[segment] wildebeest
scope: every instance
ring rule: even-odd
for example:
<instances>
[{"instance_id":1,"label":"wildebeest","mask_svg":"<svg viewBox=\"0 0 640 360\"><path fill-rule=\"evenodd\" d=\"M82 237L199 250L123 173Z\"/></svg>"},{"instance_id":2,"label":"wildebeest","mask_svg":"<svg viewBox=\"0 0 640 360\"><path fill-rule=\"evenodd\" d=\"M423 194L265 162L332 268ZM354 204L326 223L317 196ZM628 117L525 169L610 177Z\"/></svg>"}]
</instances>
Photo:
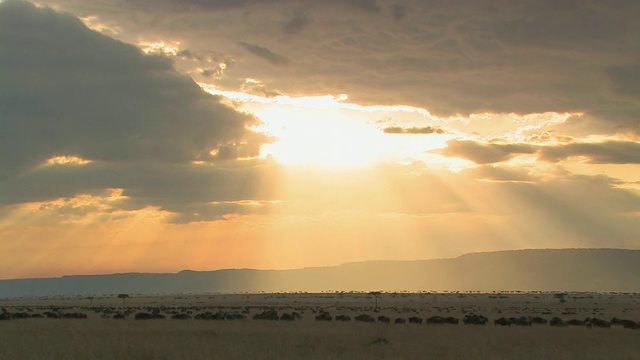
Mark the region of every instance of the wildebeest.
<instances>
[{"instance_id":1,"label":"wildebeest","mask_svg":"<svg viewBox=\"0 0 640 360\"><path fill-rule=\"evenodd\" d=\"M489 321L488 320L485 316L481 315L473 314L468 314L464 316L463 321L464 324L481 325L485 325Z\"/></svg>"},{"instance_id":2,"label":"wildebeest","mask_svg":"<svg viewBox=\"0 0 640 360\"><path fill-rule=\"evenodd\" d=\"M622 325L622 319L615 317L613 317L610 322L612 326L613 325Z\"/></svg>"},{"instance_id":3,"label":"wildebeest","mask_svg":"<svg viewBox=\"0 0 640 360\"><path fill-rule=\"evenodd\" d=\"M191 315L183 313L179 313L172 316L171 319L180 320L188 320L192 318Z\"/></svg>"},{"instance_id":4,"label":"wildebeest","mask_svg":"<svg viewBox=\"0 0 640 360\"><path fill-rule=\"evenodd\" d=\"M567 326L567 325L561 318L557 317L553 317L549 322L550 327L551 326L560 327Z\"/></svg>"},{"instance_id":5,"label":"wildebeest","mask_svg":"<svg viewBox=\"0 0 640 360\"><path fill-rule=\"evenodd\" d=\"M611 326L611 323L608 321L596 318L587 318L586 321L586 325L589 327L608 328L612 327Z\"/></svg>"},{"instance_id":6,"label":"wildebeest","mask_svg":"<svg viewBox=\"0 0 640 360\"><path fill-rule=\"evenodd\" d=\"M521 326L532 326L532 323L530 318L528 317L522 316L518 318L513 317L509 319L511 322L511 324Z\"/></svg>"},{"instance_id":7,"label":"wildebeest","mask_svg":"<svg viewBox=\"0 0 640 360\"><path fill-rule=\"evenodd\" d=\"M621 325L625 328L630 329L640 329L640 321L638 324L634 321L626 319L620 319L614 316L610 322L611 325Z\"/></svg>"},{"instance_id":8,"label":"wildebeest","mask_svg":"<svg viewBox=\"0 0 640 360\"><path fill-rule=\"evenodd\" d=\"M319 314L320 315L315 316L315 320L318 321L332 321L332 317L329 312L324 311Z\"/></svg>"},{"instance_id":9,"label":"wildebeest","mask_svg":"<svg viewBox=\"0 0 640 360\"><path fill-rule=\"evenodd\" d=\"M362 314L355 317L354 318L355 321L366 322L373 322L377 321L371 316L367 314Z\"/></svg>"},{"instance_id":10,"label":"wildebeest","mask_svg":"<svg viewBox=\"0 0 640 360\"><path fill-rule=\"evenodd\" d=\"M622 320L622 322L623 328L630 329L638 329L640 328L640 324L635 322L631 320Z\"/></svg>"},{"instance_id":11,"label":"wildebeest","mask_svg":"<svg viewBox=\"0 0 640 360\"><path fill-rule=\"evenodd\" d=\"M60 312L47 311L43 313L46 317L46 318L53 319L58 319L62 317L62 314L58 313Z\"/></svg>"},{"instance_id":12,"label":"wildebeest","mask_svg":"<svg viewBox=\"0 0 640 360\"><path fill-rule=\"evenodd\" d=\"M134 317L137 320L146 320L161 319L165 319L165 316L158 313L151 313L139 312L141 313L136 313Z\"/></svg>"},{"instance_id":13,"label":"wildebeest","mask_svg":"<svg viewBox=\"0 0 640 360\"><path fill-rule=\"evenodd\" d=\"M532 324L546 324L549 322L546 319L538 316L534 317L532 317L531 320Z\"/></svg>"},{"instance_id":14,"label":"wildebeest","mask_svg":"<svg viewBox=\"0 0 640 360\"><path fill-rule=\"evenodd\" d=\"M62 318L67 319L87 319L88 316L86 314L77 312L75 313L66 313L62 315Z\"/></svg>"},{"instance_id":15,"label":"wildebeest","mask_svg":"<svg viewBox=\"0 0 640 360\"><path fill-rule=\"evenodd\" d=\"M224 315L220 312L213 314L212 312L208 311L206 312L195 315L195 319L200 320L224 320Z\"/></svg>"},{"instance_id":16,"label":"wildebeest","mask_svg":"<svg viewBox=\"0 0 640 360\"><path fill-rule=\"evenodd\" d=\"M283 313L280 317L280 320L283 321L294 321L296 318L291 314L287 313Z\"/></svg>"},{"instance_id":17,"label":"wildebeest","mask_svg":"<svg viewBox=\"0 0 640 360\"><path fill-rule=\"evenodd\" d=\"M444 324L445 320L445 318L441 316L434 316L427 318L426 321L427 324Z\"/></svg>"},{"instance_id":18,"label":"wildebeest","mask_svg":"<svg viewBox=\"0 0 640 360\"><path fill-rule=\"evenodd\" d=\"M572 319L567 321L566 320L566 325L577 326L584 326L586 321L577 319Z\"/></svg>"},{"instance_id":19,"label":"wildebeest","mask_svg":"<svg viewBox=\"0 0 640 360\"><path fill-rule=\"evenodd\" d=\"M445 318L444 322L445 324L458 325L459 323L459 319L451 316L449 316Z\"/></svg>"},{"instance_id":20,"label":"wildebeest","mask_svg":"<svg viewBox=\"0 0 640 360\"><path fill-rule=\"evenodd\" d=\"M459 324L459 319L451 316L446 317L438 316L433 316L426 319L426 323L429 324L450 324L455 325Z\"/></svg>"},{"instance_id":21,"label":"wildebeest","mask_svg":"<svg viewBox=\"0 0 640 360\"><path fill-rule=\"evenodd\" d=\"M278 321L280 318L277 311L273 309L267 309L260 313L254 315L252 319L259 320L265 320Z\"/></svg>"},{"instance_id":22,"label":"wildebeest","mask_svg":"<svg viewBox=\"0 0 640 360\"><path fill-rule=\"evenodd\" d=\"M14 313L10 314L10 317L13 319L26 319L31 317L31 315L25 312L16 312L18 313Z\"/></svg>"}]
</instances>

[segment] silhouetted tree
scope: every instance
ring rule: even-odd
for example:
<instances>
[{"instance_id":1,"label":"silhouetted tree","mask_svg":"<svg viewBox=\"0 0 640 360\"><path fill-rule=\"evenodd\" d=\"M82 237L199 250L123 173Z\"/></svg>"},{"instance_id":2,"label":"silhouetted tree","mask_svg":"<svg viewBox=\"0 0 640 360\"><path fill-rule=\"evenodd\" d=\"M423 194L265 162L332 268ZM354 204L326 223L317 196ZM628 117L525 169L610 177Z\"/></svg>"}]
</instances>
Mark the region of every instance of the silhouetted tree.
<instances>
[{"instance_id":1,"label":"silhouetted tree","mask_svg":"<svg viewBox=\"0 0 640 360\"><path fill-rule=\"evenodd\" d=\"M554 297L558 299L562 306L564 307L564 303L566 303L566 296L569 294L565 293L557 293L553 295L555 296Z\"/></svg>"},{"instance_id":2,"label":"silhouetted tree","mask_svg":"<svg viewBox=\"0 0 640 360\"><path fill-rule=\"evenodd\" d=\"M130 297L129 296L128 294L119 294L118 297L119 298L123 300L123 306L126 305L126 299Z\"/></svg>"},{"instance_id":3,"label":"silhouetted tree","mask_svg":"<svg viewBox=\"0 0 640 360\"><path fill-rule=\"evenodd\" d=\"M381 291L373 291L368 294L375 296L374 297L375 304L374 311L374 312L377 311L378 305L378 298L380 297L381 293Z\"/></svg>"}]
</instances>

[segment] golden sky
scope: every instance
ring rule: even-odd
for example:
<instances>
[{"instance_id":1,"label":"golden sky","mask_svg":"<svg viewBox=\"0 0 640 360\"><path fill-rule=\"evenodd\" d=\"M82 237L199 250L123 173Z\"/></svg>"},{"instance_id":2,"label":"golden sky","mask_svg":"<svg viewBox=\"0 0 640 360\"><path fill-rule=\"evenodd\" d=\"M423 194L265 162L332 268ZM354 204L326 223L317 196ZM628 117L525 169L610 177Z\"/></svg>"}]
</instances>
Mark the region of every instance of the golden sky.
<instances>
[{"instance_id":1,"label":"golden sky","mask_svg":"<svg viewBox=\"0 0 640 360\"><path fill-rule=\"evenodd\" d=\"M0 210L0 279L122 272L166 272L236 268L285 269L384 259L415 260L458 256L468 252L532 248L640 248L640 34L637 30L640 8L636 1L517 1L501 4L485 1L436 1L428 5L416 0L359 0L316 2L302 0L196 1L115 1L45 0L35 3L7 0L0 2Z\"/></svg>"}]
</instances>

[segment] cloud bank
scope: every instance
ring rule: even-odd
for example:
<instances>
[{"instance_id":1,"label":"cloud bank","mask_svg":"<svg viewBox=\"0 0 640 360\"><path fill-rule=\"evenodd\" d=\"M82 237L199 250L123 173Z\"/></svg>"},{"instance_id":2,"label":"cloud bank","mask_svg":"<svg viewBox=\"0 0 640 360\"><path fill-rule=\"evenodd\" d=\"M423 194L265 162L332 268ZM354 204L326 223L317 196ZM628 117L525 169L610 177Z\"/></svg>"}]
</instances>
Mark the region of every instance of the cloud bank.
<instances>
[{"instance_id":1,"label":"cloud bank","mask_svg":"<svg viewBox=\"0 0 640 360\"><path fill-rule=\"evenodd\" d=\"M123 43L88 29L75 17L18 1L4 1L0 6L0 72L4 75L0 87L0 145L0 190L3 204L54 199L99 191L109 188L121 188L137 207L156 205L179 213L195 201L206 202L221 198L212 193L196 198L177 193L177 189L204 182L202 172L193 162L210 164L257 156L266 137L247 128L260 122L255 117L238 111L222 103L220 98L207 94L190 78L175 71L170 60L165 57L145 54L135 46ZM206 174L211 185L232 175L216 168ZM62 164L46 160L62 156L82 158L85 164ZM242 199L248 194L224 193L227 199ZM142 193L143 189L153 195Z\"/></svg>"},{"instance_id":2,"label":"cloud bank","mask_svg":"<svg viewBox=\"0 0 640 360\"><path fill-rule=\"evenodd\" d=\"M490 112L504 113L583 112L585 116L572 122L567 130L587 127L588 131L605 134L640 131L638 93L639 74L636 20L640 14L640 6L635 0L605 1L571 1L565 2L520 0L497 4L467 0L422 2L417 0L385 1L362 0L315 2L304 0L208 1L157 1L139 0L119 4L117 9L110 1L95 1L89 6L79 1L44 0L45 4L57 4L81 16L96 16L105 23L122 30L117 36L133 42L140 38L176 39L193 54L213 54L209 62L179 61L181 67L191 72L224 58L236 59L215 82L222 87L238 88L246 78L261 79L268 88L288 94L348 94L353 101L365 104L403 104L423 107L435 114L448 115ZM274 65L287 65L287 71L263 65L265 60ZM248 50L255 58L243 56Z\"/></svg>"}]
</instances>

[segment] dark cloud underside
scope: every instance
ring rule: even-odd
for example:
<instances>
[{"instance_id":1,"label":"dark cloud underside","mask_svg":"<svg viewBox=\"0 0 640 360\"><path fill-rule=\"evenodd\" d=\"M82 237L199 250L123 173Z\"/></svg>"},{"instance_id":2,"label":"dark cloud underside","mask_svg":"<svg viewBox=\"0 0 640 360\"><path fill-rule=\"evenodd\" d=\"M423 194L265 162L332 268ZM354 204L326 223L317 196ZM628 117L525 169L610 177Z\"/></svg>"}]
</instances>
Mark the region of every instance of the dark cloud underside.
<instances>
[{"instance_id":1,"label":"dark cloud underside","mask_svg":"<svg viewBox=\"0 0 640 360\"><path fill-rule=\"evenodd\" d=\"M505 161L519 154L532 154L537 151L536 147L528 144L482 144L468 140L450 140L447 146L442 152L444 155L464 158L472 161L478 164L487 164Z\"/></svg>"},{"instance_id":2,"label":"dark cloud underside","mask_svg":"<svg viewBox=\"0 0 640 360\"><path fill-rule=\"evenodd\" d=\"M213 50L241 60L215 80L226 86L242 84L247 77L264 81L266 86L286 94L348 94L352 101L365 104L404 104L424 107L433 114L448 115L493 112L508 113L581 112L586 115L571 122L588 123L588 131L600 133L640 132L639 78L640 38L637 21L640 16L640 3L634 0L588 1L517 0L501 3L470 0L403 1L335 0L319 2L308 0L188 0L138 0L120 3L117 10L107 0L90 7L77 0L70 0L64 5L92 15L94 7L107 9L98 15L130 31L132 37L182 38L195 54ZM276 67L261 66L260 61L268 61ZM256 58L245 57L247 51ZM287 64L287 72L279 69Z\"/></svg>"},{"instance_id":3,"label":"dark cloud underside","mask_svg":"<svg viewBox=\"0 0 640 360\"><path fill-rule=\"evenodd\" d=\"M191 186L186 179L195 172L191 161L213 162L257 155L265 137L248 130L246 126L258 124L256 118L221 104L220 99L206 93L191 79L176 72L170 61L163 57L144 54L137 48L87 29L77 18L19 1L4 1L0 7L0 71L3 75L0 85L0 189L3 203L44 200L111 188L124 188L137 202L143 202L134 189L146 186L149 191L161 189L163 195L145 204L163 206L176 201L188 203L194 198L178 196L175 188L161 187L164 182L179 179L175 184L181 186ZM62 155L81 157L95 162L85 167L63 166L41 167L48 158ZM166 172L152 176L148 169L164 165ZM214 172L208 180L215 185L218 175ZM216 198L210 194L204 201Z\"/></svg>"},{"instance_id":4,"label":"dark cloud underside","mask_svg":"<svg viewBox=\"0 0 640 360\"><path fill-rule=\"evenodd\" d=\"M426 127L417 127L405 128L393 126L389 127L383 129L383 132L389 134L434 134L432 133L439 134L444 134L445 132L441 128L428 126Z\"/></svg>"},{"instance_id":5,"label":"dark cloud underside","mask_svg":"<svg viewBox=\"0 0 640 360\"><path fill-rule=\"evenodd\" d=\"M288 65L291 61L285 57L275 53L268 49L264 47L256 45L243 42L240 42L240 45L251 53L267 61L273 65L279 66Z\"/></svg>"},{"instance_id":6,"label":"dark cloud underside","mask_svg":"<svg viewBox=\"0 0 640 360\"><path fill-rule=\"evenodd\" d=\"M573 143L558 145L550 145L542 146L526 144L484 144L469 140L450 140L445 149L441 151L443 155L465 158L479 164L488 164L506 161L519 154L535 154L541 161L556 162L577 156L586 158L588 163L593 164L640 164L640 144L635 142L621 141L611 141L595 143Z\"/></svg>"},{"instance_id":7,"label":"dark cloud underside","mask_svg":"<svg viewBox=\"0 0 640 360\"><path fill-rule=\"evenodd\" d=\"M640 143L632 142L626 142L611 141L600 143L576 143L558 146L552 146L542 147L540 157L543 160L555 162L566 159L573 156L580 156L587 157L589 163L596 164L640 164Z\"/></svg>"}]
</instances>

